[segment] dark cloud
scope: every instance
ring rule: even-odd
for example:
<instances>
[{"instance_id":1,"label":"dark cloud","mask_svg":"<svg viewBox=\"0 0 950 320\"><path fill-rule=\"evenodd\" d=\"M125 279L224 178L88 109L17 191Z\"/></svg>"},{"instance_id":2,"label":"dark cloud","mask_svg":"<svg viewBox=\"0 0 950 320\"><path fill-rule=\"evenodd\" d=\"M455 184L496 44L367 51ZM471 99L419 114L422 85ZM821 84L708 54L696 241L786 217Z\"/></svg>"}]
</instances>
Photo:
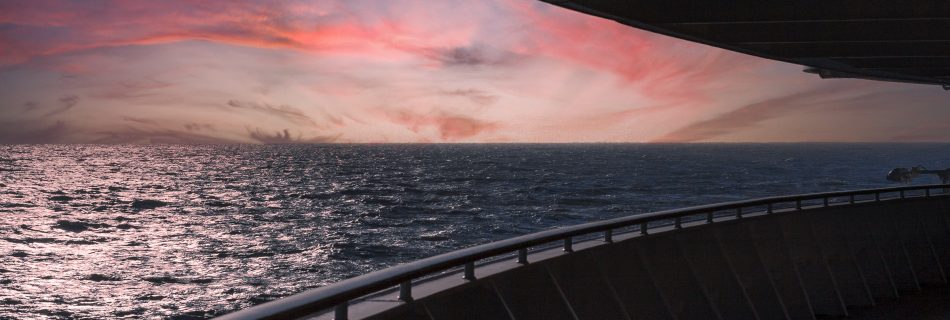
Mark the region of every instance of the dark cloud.
<instances>
[{"instance_id":1,"label":"dark cloud","mask_svg":"<svg viewBox=\"0 0 950 320\"><path fill-rule=\"evenodd\" d=\"M77 104L78 104L80 98L76 95L67 95L59 98L58 101L63 104L64 108L69 109L73 107Z\"/></svg>"},{"instance_id":2,"label":"dark cloud","mask_svg":"<svg viewBox=\"0 0 950 320\"><path fill-rule=\"evenodd\" d=\"M238 109L249 110L273 116L297 124L315 126L317 125L314 120L298 109L287 105L272 105L265 103L260 103L236 100L232 99L227 102L227 105L232 108Z\"/></svg>"},{"instance_id":3,"label":"dark cloud","mask_svg":"<svg viewBox=\"0 0 950 320\"><path fill-rule=\"evenodd\" d=\"M297 144L320 143L331 143L339 141L339 136L320 136L309 138L303 138L298 134L297 136L293 136L288 129L284 129L281 131L276 131L273 133L269 133L264 131L259 128L252 130L248 129L248 137L255 141L266 144Z\"/></svg>"},{"instance_id":4,"label":"dark cloud","mask_svg":"<svg viewBox=\"0 0 950 320\"><path fill-rule=\"evenodd\" d=\"M0 123L0 144L36 144L65 142L70 133L70 129L64 121L56 121L55 123L44 126L42 123L32 122Z\"/></svg>"},{"instance_id":5,"label":"dark cloud","mask_svg":"<svg viewBox=\"0 0 950 320\"><path fill-rule=\"evenodd\" d=\"M838 95L849 88L839 85L829 84L816 89L792 93L742 106L732 111L721 114L713 118L688 125L654 140L654 142L691 142L704 141L750 128L764 121L779 117L790 113L801 112L807 108L836 105L840 98ZM856 99L854 96L847 99Z\"/></svg>"},{"instance_id":6,"label":"dark cloud","mask_svg":"<svg viewBox=\"0 0 950 320\"><path fill-rule=\"evenodd\" d=\"M134 81L127 80L119 82L119 85L123 88L129 91L137 91L157 89L169 87L173 85L170 83L150 78L147 78L142 80Z\"/></svg>"},{"instance_id":7,"label":"dark cloud","mask_svg":"<svg viewBox=\"0 0 950 320\"><path fill-rule=\"evenodd\" d=\"M271 144L292 143L298 139L291 137L288 129L271 134L263 132L259 129L254 130L249 132L249 137L254 140L267 144Z\"/></svg>"},{"instance_id":8,"label":"dark cloud","mask_svg":"<svg viewBox=\"0 0 950 320\"><path fill-rule=\"evenodd\" d=\"M169 128L162 125L162 121L156 119L126 116L122 120L133 124L124 128L114 130L100 131L94 134L100 137L93 141L94 143L117 144L145 144L149 143L166 144L236 144L242 142L204 134L196 132L208 128L212 127L207 124L189 123L184 125L185 131L174 128Z\"/></svg>"},{"instance_id":9,"label":"dark cloud","mask_svg":"<svg viewBox=\"0 0 950 320\"><path fill-rule=\"evenodd\" d=\"M70 125L63 121L52 122L41 120L0 121L0 144L84 143L119 144L237 144L250 143L283 144L330 143L337 142L340 136L327 136L303 137L298 134L293 136L288 129L269 134L259 129L248 131L248 139L230 138L217 135L218 131L212 124L192 122L178 127L165 127L160 120L156 119L126 116L121 119L129 125L116 128L102 129Z\"/></svg>"},{"instance_id":10,"label":"dark cloud","mask_svg":"<svg viewBox=\"0 0 950 320\"><path fill-rule=\"evenodd\" d=\"M36 102L32 101L28 101L23 104L23 110L26 112L32 111L33 110L39 107L39 106Z\"/></svg>"},{"instance_id":11,"label":"dark cloud","mask_svg":"<svg viewBox=\"0 0 950 320\"><path fill-rule=\"evenodd\" d=\"M215 127L213 125L205 123L186 123L185 125L184 123L184 128L188 131L216 131Z\"/></svg>"},{"instance_id":12,"label":"dark cloud","mask_svg":"<svg viewBox=\"0 0 950 320\"><path fill-rule=\"evenodd\" d=\"M58 101L61 107L51 110L42 116L44 117L50 117L67 111L71 109L77 105L80 101L80 97L76 95L66 95L59 98Z\"/></svg>"},{"instance_id":13,"label":"dark cloud","mask_svg":"<svg viewBox=\"0 0 950 320\"><path fill-rule=\"evenodd\" d=\"M339 127L344 125L344 117L348 119L352 119L353 118L347 115L342 116L338 116L332 115L331 114L324 112L323 115L324 120L326 120L328 124L329 123Z\"/></svg>"},{"instance_id":14,"label":"dark cloud","mask_svg":"<svg viewBox=\"0 0 950 320\"><path fill-rule=\"evenodd\" d=\"M403 49L420 54L427 59L435 61L444 66L470 67L481 66L507 65L519 61L522 56L505 50L498 50L487 46L477 45L470 45L472 46L444 48L403 48Z\"/></svg>"},{"instance_id":15,"label":"dark cloud","mask_svg":"<svg viewBox=\"0 0 950 320\"><path fill-rule=\"evenodd\" d=\"M458 47L449 49L440 52L438 57L442 63L450 65L477 65L486 64L488 61L483 52L477 48L465 47Z\"/></svg>"},{"instance_id":16,"label":"dark cloud","mask_svg":"<svg viewBox=\"0 0 950 320\"><path fill-rule=\"evenodd\" d=\"M149 99L154 100L161 97L162 89L168 88L174 86L170 83L148 78L140 80L128 80L120 81L115 85L110 86L96 92L92 97L97 98L123 100L138 100Z\"/></svg>"},{"instance_id":17,"label":"dark cloud","mask_svg":"<svg viewBox=\"0 0 950 320\"><path fill-rule=\"evenodd\" d=\"M479 105L486 106L494 104L499 98L498 96L490 94L484 91L476 89L457 89L455 90L445 90L440 92L441 94L449 96L455 96L462 97L466 98L475 103Z\"/></svg>"},{"instance_id":18,"label":"dark cloud","mask_svg":"<svg viewBox=\"0 0 950 320\"><path fill-rule=\"evenodd\" d=\"M137 128L129 127L122 129L97 132L98 138L93 141L94 143L115 144L238 144L242 142L223 138L164 128Z\"/></svg>"},{"instance_id":19,"label":"dark cloud","mask_svg":"<svg viewBox=\"0 0 950 320\"><path fill-rule=\"evenodd\" d=\"M140 124L153 125L157 125L158 121L154 119L141 118L125 116L123 119L124 121L136 123Z\"/></svg>"}]
</instances>

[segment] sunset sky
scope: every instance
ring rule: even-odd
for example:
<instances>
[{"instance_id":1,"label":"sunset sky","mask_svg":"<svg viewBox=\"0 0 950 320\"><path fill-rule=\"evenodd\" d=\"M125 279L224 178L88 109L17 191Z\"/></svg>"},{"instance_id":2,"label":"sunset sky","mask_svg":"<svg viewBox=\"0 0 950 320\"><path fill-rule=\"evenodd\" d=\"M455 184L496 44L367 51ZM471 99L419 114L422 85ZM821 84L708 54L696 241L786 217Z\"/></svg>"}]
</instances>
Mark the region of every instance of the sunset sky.
<instances>
[{"instance_id":1,"label":"sunset sky","mask_svg":"<svg viewBox=\"0 0 950 320\"><path fill-rule=\"evenodd\" d=\"M298 1L106 1L8 0L0 2L0 143L278 143L301 142L595 142L826 141L950 141L950 93L938 87L854 80L821 80L796 65L770 61L662 36L531 0L384 1L380 0Z\"/></svg>"}]
</instances>

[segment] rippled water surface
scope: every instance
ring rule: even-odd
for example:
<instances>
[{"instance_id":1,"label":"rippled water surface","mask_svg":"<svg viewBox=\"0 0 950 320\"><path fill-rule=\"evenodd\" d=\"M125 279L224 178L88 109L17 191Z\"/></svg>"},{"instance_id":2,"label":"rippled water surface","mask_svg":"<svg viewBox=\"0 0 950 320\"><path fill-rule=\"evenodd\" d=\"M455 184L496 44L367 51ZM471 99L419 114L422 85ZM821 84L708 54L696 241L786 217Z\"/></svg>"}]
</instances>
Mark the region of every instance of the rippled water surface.
<instances>
[{"instance_id":1,"label":"rippled water surface","mask_svg":"<svg viewBox=\"0 0 950 320\"><path fill-rule=\"evenodd\" d=\"M933 168L950 168L950 144L792 144L710 145L336 145L288 146L0 146L0 319L205 318L400 263L460 248L553 227L677 207L782 194L890 186L883 177L891 167L921 165ZM921 178L918 183L935 183L933 178Z\"/></svg>"}]
</instances>

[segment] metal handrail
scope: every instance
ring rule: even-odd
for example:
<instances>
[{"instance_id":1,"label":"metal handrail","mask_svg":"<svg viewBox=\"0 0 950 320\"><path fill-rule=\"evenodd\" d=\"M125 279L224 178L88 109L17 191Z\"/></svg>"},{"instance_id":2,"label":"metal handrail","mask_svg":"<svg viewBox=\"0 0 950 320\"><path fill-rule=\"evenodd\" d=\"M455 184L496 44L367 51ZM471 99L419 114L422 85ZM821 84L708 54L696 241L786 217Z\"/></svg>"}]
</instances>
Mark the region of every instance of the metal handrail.
<instances>
[{"instance_id":1,"label":"metal handrail","mask_svg":"<svg viewBox=\"0 0 950 320\"><path fill-rule=\"evenodd\" d=\"M789 212L803 211L803 202L811 200L822 200L823 206L831 206L830 200L836 198L846 198L837 205L850 205L856 203L855 196L874 195L874 199L861 202L879 202L890 198L882 198L881 194L900 193L891 199L920 198L936 197L932 189L942 189L941 196L946 196L950 185L926 185L818 193L771 197L681 208L612 219L553 229L507 239L454 251L377 271L252 307L222 316L218 319L269 319L308 315L335 307L338 318L346 318L347 304L354 299L400 286L400 300L411 301L412 280L453 268L465 266L465 279L474 280L473 263L479 260L518 251L518 263L527 263L526 254L528 248L562 240L566 251L571 252L572 237L604 232L604 241L612 241L613 230L640 225L640 233L645 234L649 232L651 222L675 220L675 228L680 228L680 217L707 214L710 218L714 213L729 210L734 212L733 217L740 218L751 213L742 208L768 206L767 214L774 213L774 204L795 203ZM916 196L908 195L906 191L924 191L923 195ZM695 220L715 224L714 218Z\"/></svg>"}]
</instances>

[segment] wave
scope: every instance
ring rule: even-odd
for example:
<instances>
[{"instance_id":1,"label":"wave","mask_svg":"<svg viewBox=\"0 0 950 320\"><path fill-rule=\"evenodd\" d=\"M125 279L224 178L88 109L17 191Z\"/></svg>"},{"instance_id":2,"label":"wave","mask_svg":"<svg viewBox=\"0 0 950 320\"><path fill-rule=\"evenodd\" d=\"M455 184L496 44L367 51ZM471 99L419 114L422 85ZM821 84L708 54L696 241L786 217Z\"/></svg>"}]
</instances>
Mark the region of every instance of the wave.
<instances>
[{"instance_id":1,"label":"wave","mask_svg":"<svg viewBox=\"0 0 950 320\"><path fill-rule=\"evenodd\" d=\"M130 206L135 209L142 210L154 209L157 208L169 205L169 204L163 201L150 199L137 199L132 202Z\"/></svg>"},{"instance_id":2,"label":"wave","mask_svg":"<svg viewBox=\"0 0 950 320\"><path fill-rule=\"evenodd\" d=\"M79 221L62 220L58 220L53 228L61 229L66 231L78 233L92 229L104 228L111 227L110 225L102 223L95 223Z\"/></svg>"},{"instance_id":3,"label":"wave","mask_svg":"<svg viewBox=\"0 0 950 320\"><path fill-rule=\"evenodd\" d=\"M601 198L579 197L558 197L554 203L561 205L576 206L600 206L612 204L615 202L608 199Z\"/></svg>"},{"instance_id":4,"label":"wave","mask_svg":"<svg viewBox=\"0 0 950 320\"><path fill-rule=\"evenodd\" d=\"M195 278L177 277L166 275L160 276L151 276L142 278L142 280L148 282L156 284L205 284L210 283L215 281L213 279L203 278Z\"/></svg>"},{"instance_id":5,"label":"wave","mask_svg":"<svg viewBox=\"0 0 950 320\"><path fill-rule=\"evenodd\" d=\"M115 275L97 274L91 274L82 278L82 280L86 280L98 282L107 281L119 281L123 280L119 277Z\"/></svg>"}]
</instances>

